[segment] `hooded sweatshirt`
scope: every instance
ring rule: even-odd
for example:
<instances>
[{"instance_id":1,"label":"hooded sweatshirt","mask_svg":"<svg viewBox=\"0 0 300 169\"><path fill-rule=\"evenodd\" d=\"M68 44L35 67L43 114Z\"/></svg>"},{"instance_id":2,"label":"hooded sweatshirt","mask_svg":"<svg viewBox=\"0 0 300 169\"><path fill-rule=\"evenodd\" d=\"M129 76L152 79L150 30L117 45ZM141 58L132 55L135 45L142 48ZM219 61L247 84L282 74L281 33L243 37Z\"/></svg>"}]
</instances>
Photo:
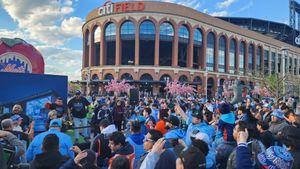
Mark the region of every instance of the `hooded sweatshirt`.
<instances>
[{"instance_id":1,"label":"hooded sweatshirt","mask_svg":"<svg viewBox=\"0 0 300 169\"><path fill-rule=\"evenodd\" d=\"M218 126L218 130L217 137L218 138L224 137L222 138L226 141L234 141L233 134L233 130L235 126L235 121L236 119L234 113L231 112L227 114L221 114Z\"/></svg>"},{"instance_id":2,"label":"hooded sweatshirt","mask_svg":"<svg viewBox=\"0 0 300 169\"><path fill-rule=\"evenodd\" d=\"M133 134L128 137L127 140L134 148L135 159L134 162L134 166L136 166L138 162L139 161L141 156L145 153L144 148L143 142L144 138L144 135L139 133L140 134Z\"/></svg>"},{"instance_id":3,"label":"hooded sweatshirt","mask_svg":"<svg viewBox=\"0 0 300 169\"><path fill-rule=\"evenodd\" d=\"M168 139L183 139L185 137L185 133L182 129L176 128L174 129L172 129L168 131L165 135L165 138Z\"/></svg>"},{"instance_id":4,"label":"hooded sweatshirt","mask_svg":"<svg viewBox=\"0 0 300 169\"><path fill-rule=\"evenodd\" d=\"M41 154L37 154L35 160L33 160L30 164L31 169L58 169L64 162L68 160L69 159L65 156L62 156L59 151L54 151L52 152L45 152Z\"/></svg>"}]
</instances>

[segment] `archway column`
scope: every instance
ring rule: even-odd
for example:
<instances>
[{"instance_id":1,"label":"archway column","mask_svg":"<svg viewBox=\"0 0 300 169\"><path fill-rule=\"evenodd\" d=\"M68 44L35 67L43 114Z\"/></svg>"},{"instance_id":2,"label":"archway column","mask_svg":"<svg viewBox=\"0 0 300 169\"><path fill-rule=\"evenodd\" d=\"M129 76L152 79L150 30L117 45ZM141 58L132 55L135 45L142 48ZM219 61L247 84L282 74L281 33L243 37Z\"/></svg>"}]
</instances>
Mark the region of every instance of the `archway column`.
<instances>
[{"instance_id":1,"label":"archway column","mask_svg":"<svg viewBox=\"0 0 300 169\"><path fill-rule=\"evenodd\" d=\"M105 37L104 31L100 31L100 66L103 66L105 62L105 61L104 57L106 56L105 53L105 40L104 35ZM101 30L103 30L102 28Z\"/></svg>"},{"instance_id":2,"label":"archway column","mask_svg":"<svg viewBox=\"0 0 300 169\"><path fill-rule=\"evenodd\" d=\"M89 34L90 38L88 39L90 40L89 43L89 66L94 66L95 64L95 57L92 57L95 55L95 51L94 38L94 33L92 32L90 33Z\"/></svg>"},{"instance_id":3,"label":"archway column","mask_svg":"<svg viewBox=\"0 0 300 169\"><path fill-rule=\"evenodd\" d=\"M115 40L116 44L115 59L115 65L118 66L121 64L121 41L120 30L120 26L122 25L118 25L116 28L116 42Z\"/></svg>"},{"instance_id":4,"label":"archway column","mask_svg":"<svg viewBox=\"0 0 300 169\"><path fill-rule=\"evenodd\" d=\"M159 51L160 37L160 27L158 26L156 26L155 41L155 53L154 64L155 66L159 66Z\"/></svg>"},{"instance_id":5,"label":"archway column","mask_svg":"<svg viewBox=\"0 0 300 169\"><path fill-rule=\"evenodd\" d=\"M187 67L189 68L193 68L193 63L194 47L194 30L191 30L189 36L188 52L187 55Z\"/></svg>"},{"instance_id":6,"label":"archway column","mask_svg":"<svg viewBox=\"0 0 300 169\"><path fill-rule=\"evenodd\" d=\"M178 65L178 48L179 44L178 46L179 39L178 32L178 28L177 26L173 26L175 27L174 30L174 34L173 38L174 37L173 41L172 52L172 67L177 67Z\"/></svg>"},{"instance_id":7,"label":"archway column","mask_svg":"<svg viewBox=\"0 0 300 169\"><path fill-rule=\"evenodd\" d=\"M139 34L140 30L138 25L136 28L135 37L135 66L138 66L139 64L139 49L140 43L139 36L140 32Z\"/></svg>"}]
</instances>

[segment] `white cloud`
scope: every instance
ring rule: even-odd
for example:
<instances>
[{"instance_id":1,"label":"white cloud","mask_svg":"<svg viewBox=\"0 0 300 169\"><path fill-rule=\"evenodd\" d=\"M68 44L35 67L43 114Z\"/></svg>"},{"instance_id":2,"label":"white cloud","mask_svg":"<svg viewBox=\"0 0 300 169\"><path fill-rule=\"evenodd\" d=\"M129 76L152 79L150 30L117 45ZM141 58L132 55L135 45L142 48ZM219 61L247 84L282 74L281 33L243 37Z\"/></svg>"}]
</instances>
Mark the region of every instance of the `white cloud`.
<instances>
[{"instance_id":1,"label":"white cloud","mask_svg":"<svg viewBox=\"0 0 300 169\"><path fill-rule=\"evenodd\" d=\"M225 16L229 16L229 13L226 11L218 11L220 12L214 12L209 14L212 16L220 17Z\"/></svg>"},{"instance_id":2,"label":"white cloud","mask_svg":"<svg viewBox=\"0 0 300 169\"><path fill-rule=\"evenodd\" d=\"M83 23L82 19L77 17L65 18L65 16L73 12L74 8L72 7L73 3L71 0L13 0L2 0L0 2L5 10L6 10L13 20L17 22L19 29L28 34L29 38L44 44L63 45L67 41L74 37L81 37L81 28ZM70 26L70 28L66 27Z\"/></svg>"},{"instance_id":3,"label":"white cloud","mask_svg":"<svg viewBox=\"0 0 300 169\"><path fill-rule=\"evenodd\" d=\"M82 64L82 51L80 50L74 50L66 48L62 48L58 47L44 45L42 46L36 46L37 49L41 52L44 57L46 67L45 68L45 72L46 74L67 75L69 78L69 80L80 80L80 76L81 74L80 72Z\"/></svg>"},{"instance_id":4,"label":"white cloud","mask_svg":"<svg viewBox=\"0 0 300 169\"><path fill-rule=\"evenodd\" d=\"M220 9L227 8L233 4L233 3L237 1L238 0L225 0L222 2L217 3L217 8Z\"/></svg>"},{"instance_id":5,"label":"white cloud","mask_svg":"<svg viewBox=\"0 0 300 169\"><path fill-rule=\"evenodd\" d=\"M199 0L190 0L188 1L179 1L175 3L182 5L183 5L187 7L189 7L195 9L199 9L201 6L201 2L200 4Z\"/></svg>"}]
</instances>

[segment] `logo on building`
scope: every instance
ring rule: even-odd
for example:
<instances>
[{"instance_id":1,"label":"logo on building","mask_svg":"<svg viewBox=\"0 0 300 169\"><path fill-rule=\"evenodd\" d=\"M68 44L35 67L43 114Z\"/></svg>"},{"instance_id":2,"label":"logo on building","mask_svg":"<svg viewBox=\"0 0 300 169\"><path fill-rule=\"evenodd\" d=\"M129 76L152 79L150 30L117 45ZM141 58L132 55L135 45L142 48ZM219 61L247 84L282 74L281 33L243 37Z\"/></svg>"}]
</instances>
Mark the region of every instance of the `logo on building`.
<instances>
[{"instance_id":1,"label":"logo on building","mask_svg":"<svg viewBox=\"0 0 300 169\"><path fill-rule=\"evenodd\" d=\"M298 45L300 45L300 35L298 35L295 39L295 43Z\"/></svg>"},{"instance_id":2,"label":"logo on building","mask_svg":"<svg viewBox=\"0 0 300 169\"><path fill-rule=\"evenodd\" d=\"M107 1L103 6L98 9L98 12L99 16L115 13L131 12L134 11L143 11L145 7L145 6L144 2L130 2L114 3L110 1Z\"/></svg>"}]
</instances>

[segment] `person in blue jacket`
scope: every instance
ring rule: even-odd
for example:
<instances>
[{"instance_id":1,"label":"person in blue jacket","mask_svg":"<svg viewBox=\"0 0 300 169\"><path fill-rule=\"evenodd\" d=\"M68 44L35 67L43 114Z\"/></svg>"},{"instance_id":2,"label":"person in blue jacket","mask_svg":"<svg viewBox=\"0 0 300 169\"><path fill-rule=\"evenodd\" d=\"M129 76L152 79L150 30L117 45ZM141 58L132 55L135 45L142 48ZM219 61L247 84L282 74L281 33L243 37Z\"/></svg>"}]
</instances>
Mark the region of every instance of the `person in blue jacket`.
<instances>
[{"instance_id":1,"label":"person in blue jacket","mask_svg":"<svg viewBox=\"0 0 300 169\"><path fill-rule=\"evenodd\" d=\"M208 134L211 143L213 139L213 137L215 134L215 132L212 126L207 125L207 123L203 121L203 115L200 111L200 113L196 113L192 114L192 122L189 124L186 135L185 136L185 142L188 147L191 143L191 138L190 138L193 131L196 130L200 131L200 132Z\"/></svg>"},{"instance_id":2,"label":"person in blue jacket","mask_svg":"<svg viewBox=\"0 0 300 169\"><path fill-rule=\"evenodd\" d=\"M26 152L26 158L29 163L31 161L36 158L34 157L38 154L41 154L42 152L42 143L46 135L47 136L49 134L55 134L58 136L59 140L59 150L62 155L72 158L74 157L74 153L70 150L73 145L71 138L71 137L61 132L60 132L62 125L62 121L58 119L52 119L50 123L50 128L48 131L41 133L35 137L31 143L30 144L27 151Z\"/></svg>"},{"instance_id":3,"label":"person in blue jacket","mask_svg":"<svg viewBox=\"0 0 300 169\"><path fill-rule=\"evenodd\" d=\"M141 132L141 125L139 121L131 121L130 123L130 127L131 135L128 136L126 140L127 141L134 147L134 155L135 153L134 167L132 168L136 168L137 164L140 159L141 156L145 153L144 148L144 143L143 141L145 137Z\"/></svg>"}]
</instances>

